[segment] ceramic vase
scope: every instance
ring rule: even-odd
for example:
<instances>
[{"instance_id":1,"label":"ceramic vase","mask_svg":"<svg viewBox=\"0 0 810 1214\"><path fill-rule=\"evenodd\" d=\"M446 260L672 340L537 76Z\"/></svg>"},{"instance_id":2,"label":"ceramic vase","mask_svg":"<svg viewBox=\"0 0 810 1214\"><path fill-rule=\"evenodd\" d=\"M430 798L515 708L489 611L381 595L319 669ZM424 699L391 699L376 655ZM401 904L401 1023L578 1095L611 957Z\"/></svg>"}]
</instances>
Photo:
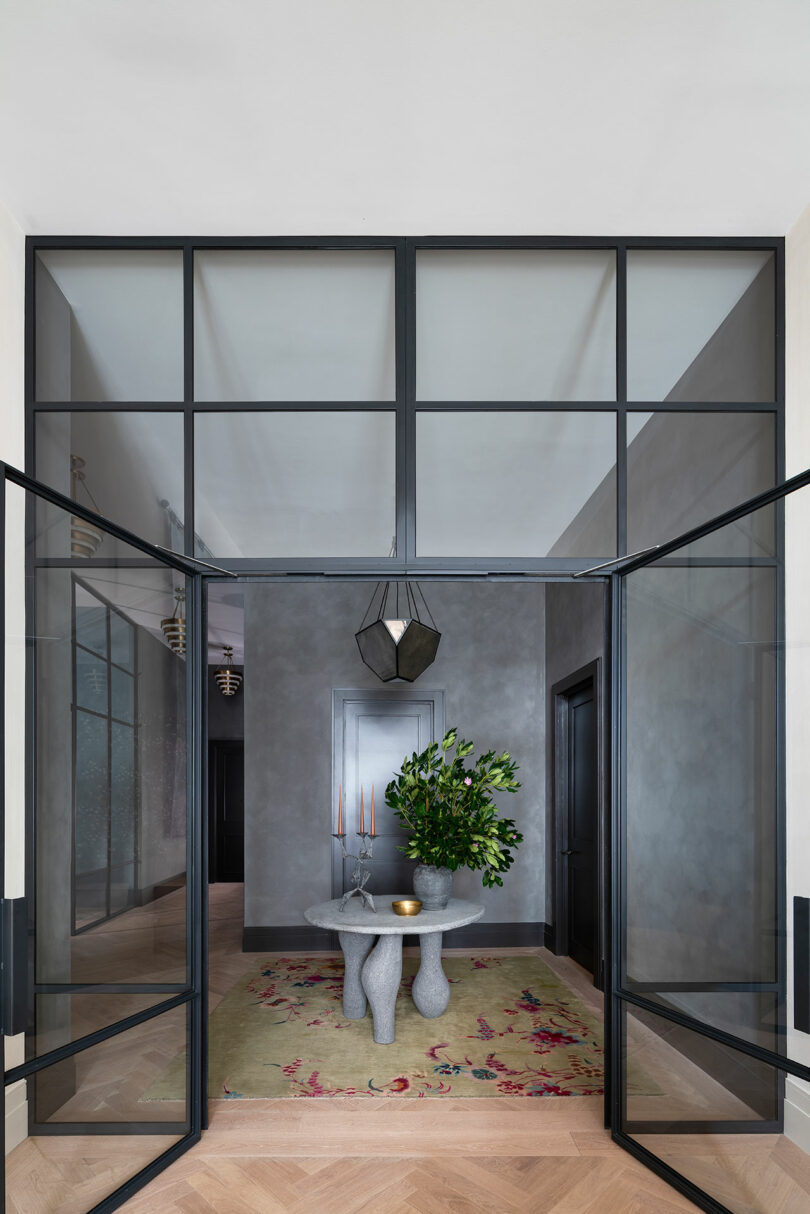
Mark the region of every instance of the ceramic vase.
<instances>
[{"instance_id":1,"label":"ceramic vase","mask_svg":"<svg viewBox=\"0 0 810 1214\"><path fill-rule=\"evenodd\" d=\"M452 872L449 868L419 863L415 869L413 881L414 894L422 903L424 910L438 910L446 907L452 893Z\"/></svg>"}]
</instances>

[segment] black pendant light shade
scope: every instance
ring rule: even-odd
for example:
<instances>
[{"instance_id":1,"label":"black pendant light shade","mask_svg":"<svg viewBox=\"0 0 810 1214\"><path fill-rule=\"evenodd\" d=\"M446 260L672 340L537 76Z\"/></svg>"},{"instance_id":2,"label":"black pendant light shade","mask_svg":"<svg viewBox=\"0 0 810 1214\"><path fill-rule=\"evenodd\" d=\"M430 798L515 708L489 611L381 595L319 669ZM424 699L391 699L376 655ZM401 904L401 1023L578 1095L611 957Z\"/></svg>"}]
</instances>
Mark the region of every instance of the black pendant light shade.
<instances>
[{"instance_id":1,"label":"black pendant light shade","mask_svg":"<svg viewBox=\"0 0 810 1214\"><path fill-rule=\"evenodd\" d=\"M355 635L363 662L384 682L399 678L412 683L434 661L441 638L418 583L387 583L377 584L359 631Z\"/></svg>"}]
</instances>

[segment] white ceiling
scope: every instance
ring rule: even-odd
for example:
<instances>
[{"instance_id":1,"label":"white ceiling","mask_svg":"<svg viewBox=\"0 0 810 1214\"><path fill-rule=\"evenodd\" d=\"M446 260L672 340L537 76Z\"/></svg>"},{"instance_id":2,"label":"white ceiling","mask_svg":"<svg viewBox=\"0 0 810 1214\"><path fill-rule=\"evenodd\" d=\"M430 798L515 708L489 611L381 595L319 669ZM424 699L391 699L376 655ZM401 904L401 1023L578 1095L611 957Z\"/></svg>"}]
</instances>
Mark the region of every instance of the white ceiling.
<instances>
[{"instance_id":1,"label":"white ceiling","mask_svg":"<svg viewBox=\"0 0 810 1214\"><path fill-rule=\"evenodd\" d=\"M3 0L0 4L0 196L26 233L296 234L357 233L784 234L810 200L810 4L805 0L408 0L171 0Z\"/></svg>"}]
</instances>

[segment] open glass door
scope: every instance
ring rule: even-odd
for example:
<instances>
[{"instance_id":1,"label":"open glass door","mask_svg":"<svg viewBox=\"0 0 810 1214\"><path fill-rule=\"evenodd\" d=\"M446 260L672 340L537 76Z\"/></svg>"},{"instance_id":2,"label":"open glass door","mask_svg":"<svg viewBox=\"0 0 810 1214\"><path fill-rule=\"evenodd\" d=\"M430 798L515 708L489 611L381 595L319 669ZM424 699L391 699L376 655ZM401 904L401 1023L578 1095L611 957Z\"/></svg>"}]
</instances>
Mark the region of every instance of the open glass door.
<instances>
[{"instance_id":1,"label":"open glass door","mask_svg":"<svg viewBox=\"0 0 810 1214\"><path fill-rule=\"evenodd\" d=\"M112 1210L200 1137L202 1109L202 894L199 795L200 580L190 563L162 552L9 468L3 468L5 511L5 792L1 837L4 844L2 1024L5 1048L5 1209L41 1214Z\"/></svg>"},{"instance_id":2,"label":"open glass door","mask_svg":"<svg viewBox=\"0 0 810 1214\"><path fill-rule=\"evenodd\" d=\"M615 686L612 993L611 1000L613 1137L709 1211L761 1214L810 1209L810 822L806 801L810 761L807 689L810 685L810 475L806 474L613 574Z\"/></svg>"}]
</instances>

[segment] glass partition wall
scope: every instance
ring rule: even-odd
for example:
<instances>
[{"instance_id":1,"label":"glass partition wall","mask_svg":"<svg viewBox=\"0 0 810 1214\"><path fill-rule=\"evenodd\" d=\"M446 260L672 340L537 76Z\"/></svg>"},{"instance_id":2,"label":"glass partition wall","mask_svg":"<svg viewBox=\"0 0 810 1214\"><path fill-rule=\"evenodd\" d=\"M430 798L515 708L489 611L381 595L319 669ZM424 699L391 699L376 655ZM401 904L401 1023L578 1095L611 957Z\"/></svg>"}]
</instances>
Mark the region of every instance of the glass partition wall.
<instances>
[{"instance_id":1,"label":"glass partition wall","mask_svg":"<svg viewBox=\"0 0 810 1214\"><path fill-rule=\"evenodd\" d=\"M398 577L568 577L665 541L779 482L784 472L783 246L781 240L492 238L60 239L28 241L27 470L75 502L113 521L104 552L126 564L119 526L163 547L247 575ZM142 796L145 716L141 688L126 681L148 647L121 581L112 586L76 568L73 713L80 723L77 867L84 884L73 924L107 928L137 900L138 838L129 832L131 790ZM720 913L704 916L723 940L723 972L706 977L709 955L695 971L701 982L727 983L720 991L672 989L695 975L648 973L644 963L668 937L643 881L634 888L632 980L656 996L631 1013L668 1018L699 1013L770 1049L786 974L774 970L750 912L733 931ZM779 510L771 507L703 537L705 615L738 609L747 653L762 655L780 618L782 528ZM777 896L769 852L779 841L750 809L752 771L766 807L768 781L778 781L782 753L767 731L780 691L761 656L759 734L735 783L719 775L683 821L696 830L718 798L731 831L758 830L737 857L740 880L755 867L757 906ZM662 738L670 723L664 710L636 721L638 763L662 762L670 808L699 767L709 743L698 727L686 733L675 765ZM676 651L688 641L695 583L653 583L627 605L638 645L659 632L658 607ZM738 662L729 661L729 755L746 675ZM773 1115L781 1098L760 1074L750 1108ZM689 877L662 882L673 907L691 907ZM668 860L666 839L640 858L650 865ZM741 989L735 965L744 955L755 990ZM132 660L119 615L136 628ZM678 676L701 671L700 646ZM704 710L721 711L711 688ZM722 829L714 824L709 843L719 847ZM643 822L646 786L634 819ZM694 909L683 920L698 930Z\"/></svg>"},{"instance_id":2,"label":"glass partition wall","mask_svg":"<svg viewBox=\"0 0 810 1214\"><path fill-rule=\"evenodd\" d=\"M200 1070L202 1057L201 846L198 799L199 733L199 580L190 564L167 555L1 464L5 526L3 530L5 706L2 842L4 846L2 1031L5 1035L6 1193L10 1208L60 1212L112 1209L200 1135ZM172 650L160 626L171 615L179 590L184 598L184 650ZM90 1163L79 1185L60 1180L56 1160L66 1148ZM175 1058L179 1078L169 1092L155 1085Z\"/></svg>"},{"instance_id":3,"label":"glass partition wall","mask_svg":"<svg viewBox=\"0 0 810 1214\"><path fill-rule=\"evenodd\" d=\"M612 1125L618 1140L679 1185L705 1209L745 1214L805 1208L810 1190L810 890L805 778L808 561L805 536L810 510L810 473L782 488L614 574L614 635L617 750L614 831L612 1058L614 1090ZM785 722L790 749L785 764Z\"/></svg>"}]
</instances>

